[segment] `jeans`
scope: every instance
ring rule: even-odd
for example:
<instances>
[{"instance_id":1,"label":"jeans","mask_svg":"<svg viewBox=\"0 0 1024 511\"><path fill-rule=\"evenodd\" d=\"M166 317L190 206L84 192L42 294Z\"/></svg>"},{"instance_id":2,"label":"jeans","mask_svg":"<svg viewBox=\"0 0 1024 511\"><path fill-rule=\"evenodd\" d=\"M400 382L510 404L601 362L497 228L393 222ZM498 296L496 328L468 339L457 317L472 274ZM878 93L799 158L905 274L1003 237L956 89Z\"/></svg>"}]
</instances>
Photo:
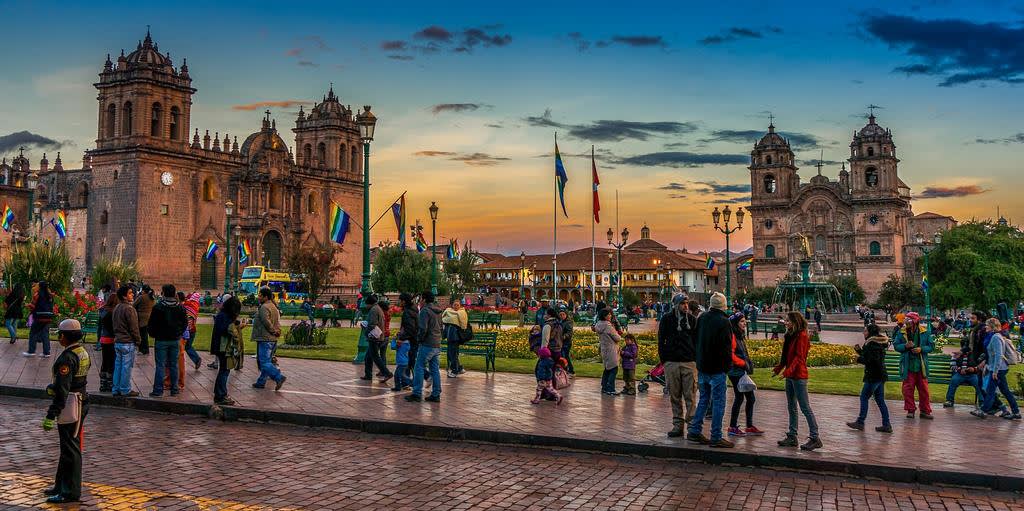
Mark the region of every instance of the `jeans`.
<instances>
[{"instance_id":1,"label":"jeans","mask_svg":"<svg viewBox=\"0 0 1024 511\"><path fill-rule=\"evenodd\" d=\"M1000 370L998 373L998 381L995 381L990 377L986 379L985 390L985 396L982 411L992 411L996 410L995 403L997 396L997 390L1003 394L1009 404L1013 414L1019 414L1020 412L1016 399L1010 390L1007 379L1007 370Z\"/></svg>"},{"instance_id":2,"label":"jeans","mask_svg":"<svg viewBox=\"0 0 1024 511\"><path fill-rule=\"evenodd\" d=\"M738 381L742 378L742 374L735 376L730 373L729 378L734 391L734 397L730 417L730 427L738 427L738 419L741 406L745 403L746 428L753 427L753 411L756 399L753 391L747 392L741 392L737 389Z\"/></svg>"},{"instance_id":3,"label":"jeans","mask_svg":"<svg viewBox=\"0 0 1024 511\"><path fill-rule=\"evenodd\" d=\"M885 381L879 381L877 382L864 382L860 395L860 407L858 416L856 422L863 424L866 420L869 401L872 397L878 406L882 419L883 426L890 426L890 417L886 403L884 389Z\"/></svg>"},{"instance_id":4,"label":"jeans","mask_svg":"<svg viewBox=\"0 0 1024 511\"><path fill-rule=\"evenodd\" d=\"M961 385L965 384L969 385L975 389L976 399L983 395L983 394L980 388L980 382L978 374L971 374L963 375L957 372L954 372L951 377L951 381L948 387L945 400L949 402L954 402L957 388Z\"/></svg>"},{"instance_id":5,"label":"jeans","mask_svg":"<svg viewBox=\"0 0 1024 511\"><path fill-rule=\"evenodd\" d=\"M439 365L440 349L425 345L421 345L418 349L414 371L413 384L413 395L422 396L425 370L428 363L432 382L431 397L439 397L441 390L441 381Z\"/></svg>"},{"instance_id":6,"label":"jeans","mask_svg":"<svg viewBox=\"0 0 1024 511\"><path fill-rule=\"evenodd\" d=\"M797 412L798 404L800 410L806 418L810 432L810 438L815 439L819 437L819 431L815 416L810 406L807 388L807 379L800 379L786 378L785 389L786 394L789 420L789 428L786 436L796 437L798 432L798 417Z\"/></svg>"},{"instance_id":7,"label":"jeans","mask_svg":"<svg viewBox=\"0 0 1024 511\"><path fill-rule=\"evenodd\" d=\"M411 381L408 375L408 366L404 365L397 365L395 371L394 375L395 379L394 384L394 389L400 389L407 385L411 385Z\"/></svg>"},{"instance_id":8,"label":"jeans","mask_svg":"<svg viewBox=\"0 0 1024 511\"><path fill-rule=\"evenodd\" d=\"M194 364L201 364L202 360L200 356L197 352L193 347L193 344L195 335L193 333L187 341L185 345L185 352Z\"/></svg>"},{"instance_id":9,"label":"jeans","mask_svg":"<svg viewBox=\"0 0 1024 511\"><path fill-rule=\"evenodd\" d=\"M17 333L18 319L14 318L7 318L5 321L6 327L8 331L11 342L15 341L17 337Z\"/></svg>"},{"instance_id":10,"label":"jeans","mask_svg":"<svg viewBox=\"0 0 1024 511\"><path fill-rule=\"evenodd\" d=\"M615 383L618 370L618 366L610 369L605 369L602 375L601 382L601 390L605 393L615 393Z\"/></svg>"},{"instance_id":11,"label":"jeans","mask_svg":"<svg viewBox=\"0 0 1024 511\"><path fill-rule=\"evenodd\" d=\"M268 378L276 382L280 382L283 376L278 367L273 364L272 359L274 351L276 347L276 342L269 342L261 341L257 343L257 364L260 370L260 375L255 383L259 388L264 386Z\"/></svg>"},{"instance_id":12,"label":"jeans","mask_svg":"<svg viewBox=\"0 0 1024 511\"><path fill-rule=\"evenodd\" d=\"M173 395L178 393L178 376L179 344L177 340L172 341L156 341L154 344L154 354L155 372L153 394L162 394L164 387L165 367L169 378L170 391Z\"/></svg>"},{"instance_id":13,"label":"jeans","mask_svg":"<svg viewBox=\"0 0 1024 511\"><path fill-rule=\"evenodd\" d=\"M447 367L449 372L460 373L463 368L459 359L459 350L460 346L459 335L459 328L451 324L445 326L445 338L447 342Z\"/></svg>"},{"instance_id":14,"label":"jeans","mask_svg":"<svg viewBox=\"0 0 1024 511\"><path fill-rule=\"evenodd\" d=\"M132 385L131 376L135 358L136 348L134 344L130 343L115 343L115 358L112 393L114 395L123 395L132 391Z\"/></svg>"},{"instance_id":15,"label":"jeans","mask_svg":"<svg viewBox=\"0 0 1024 511\"><path fill-rule=\"evenodd\" d=\"M230 371L227 367L226 355L223 353L217 353L216 355L218 362L218 372L216 378L214 389L214 397L215 401L219 401L225 399L228 393L227 386Z\"/></svg>"},{"instance_id":16,"label":"jeans","mask_svg":"<svg viewBox=\"0 0 1024 511\"><path fill-rule=\"evenodd\" d=\"M36 350L36 343L41 341L43 349L43 355L50 355L49 324L34 323L30 329L28 348L28 353L34 354Z\"/></svg>"},{"instance_id":17,"label":"jeans","mask_svg":"<svg viewBox=\"0 0 1024 511\"><path fill-rule=\"evenodd\" d=\"M917 390L920 404L920 412L926 414L932 414L932 409L930 403L930 396L927 378L923 372L919 371L917 372L908 372L902 386L902 392L904 400L904 407L906 411L912 413L916 411L914 399L914 391Z\"/></svg>"},{"instance_id":18,"label":"jeans","mask_svg":"<svg viewBox=\"0 0 1024 511\"><path fill-rule=\"evenodd\" d=\"M569 374L575 374L573 362L571 355L572 339L568 339L570 340L565 341L562 347L561 356L566 359L567 363L566 369Z\"/></svg>"},{"instance_id":19,"label":"jeans","mask_svg":"<svg viewBox=\"0 0 1024 511\"><path fill-rule=\"evenodd\" d=\"M381 358L380 344L387 343L383 340L381 341L370 341L365 354L364 361L364 379L369 379L373 377L372 369L375 364L379 372L386 377L390 377L392 374L387 367L386 359Z\"/></svg>"},{"instance_id":20,"label":"jeans","mask_svg":"<svg viewBox=\"0 0 1024 511\"><path fill-rule=\"evenodd\" d=\"M695 414L687 431L691 434L700 434L703 427L703 421L710 405L712 412L711 434L710 441L715 442L722 439L722 425L725 411L726 391L726 373L713 374L698 373L699 398Z\"/></svg>"}]
</instances>

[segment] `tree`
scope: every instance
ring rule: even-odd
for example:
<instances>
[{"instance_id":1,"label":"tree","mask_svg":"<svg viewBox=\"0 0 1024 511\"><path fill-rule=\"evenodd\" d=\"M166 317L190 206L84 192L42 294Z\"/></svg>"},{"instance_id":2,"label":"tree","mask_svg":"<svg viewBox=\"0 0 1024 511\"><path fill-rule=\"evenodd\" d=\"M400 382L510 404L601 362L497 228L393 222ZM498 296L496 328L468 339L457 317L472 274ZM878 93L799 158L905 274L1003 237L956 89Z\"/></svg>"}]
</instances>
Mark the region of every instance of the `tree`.
<instances>
[{"instance_id":1,"label":"tree","mask_svg":"<svg viewBox=\"0 0 1024 511\"><path fill-rule=\"evenodd\" d=\"M864 303L866 295L858 280L852 276L832 276L829 280L837 289L844 305L850 307L855 304L859 304Z\"/></svg>"},{"instance_id":2,"label":"tree","mask_svg":"<svg viewBox=\"0 0 1024 511\"><path fill-rule=\"evenodd\" d=\"M737 293L736 300L743 303L762 304L766 305L771 304L774 298L775 288L771 287L754 287Z\"/></svg>"},{"instance_id":3,"label":"tree","mask_svg":"<svg viewBox=\"0 0 1024 511\"><path fill-rule=\"evenodd\" d=\"M72 287L73 262L65 247L44 242L29 241L16 244L3 264L4 275L9 285L22 284L27 293L32 283L45 280L53 293L60 293Z\"/></svg>"},{"instance_id":4,"label":"tree","mask_svg":"<svg viewBox=\"0 0 1024 511\"><path fill-rule=\"evenodd\" d=\"M119 259L116 260L104 258L97 261L93 266L90 276L92 293L97 293L103 285L109 284L114 287L117 283L126 283L129 281L137 281L141 280L140 272L136 262L125 263Z\"/></svg>"},{"instance_id":5,"label":"tree","mask_svg":"<svg viewBox=\"0 0 1024 511\"><path fill-rule=\"evenodd\" d=\"M287 256L286 263L290 272L298 275L304 284L310 300L316 302L325 288L331 284L338 272L344 271L343 266L334 262L337 249L333 243L328 242L321 244L317 243L301 244L296 244Z\"/></svg>"},{"instance_id":6,"label":"tree","mask_svg":"<svg viewBox=\"0 0 1024 511\"><path fill-rule=\"evenodd\" d=\"M623 288L621 294L623 303L619 305L628 309L635 307L641 303L641 298L636 292L631 289L627 288Z\"/></svg>"},{"instance_id":7,"label":"tree","mask_svg":"<svg viewBox=\"0 0 1024 511\"><path fill-rule=\"evenodd\" d=\"M985 221L973 221L959 225L944 233L941 242L929 256L929 270L928 274L932 303L942 309L958 308L970 306L985 310L993 308L999 302L1017 300L1024 296L1024 234L1016 227Z\"/></svg>"},{"instance_id":8,"label":"tree","mask_svg":"<svg viewBox=\"0 0 1024 511\"><path fill-rule=\"evenodd\" d=\"M888 280L881 286L878 301L878 305L898 310L914 305L918 306L924 304L924 295L920 283L912 279L906 278L894 274L889 276Z\"/></svg>"},{"instance_id":9,"label":"tree","mask_svg":"<svg viewBox=\"0 0 1024 511\"><path fill-rule=\"evenodd\" d=\"M464 249L458 258L445 260L444 271L446 277L450 284L450 291L454 297L461 297L468 291L476 289L478 282L478 275L474 268L478 261L476 254L469 249Z\"/></svg>"},{"instance_id":10,"label":"tree","mask_svg":"<svg viewBox=\"0 0 1024 511\"><path fill-rule=\"evenodd\" d=\"M407 292L415 294L430 289L431 283L431 259L419 253L403 249L399 246L390 246L379 249L375 256L371 281L374 290L378 292ZM445 272L438 272L438 288L439 294L445 294L450 290Z\"/></svg>"}]
</instances>

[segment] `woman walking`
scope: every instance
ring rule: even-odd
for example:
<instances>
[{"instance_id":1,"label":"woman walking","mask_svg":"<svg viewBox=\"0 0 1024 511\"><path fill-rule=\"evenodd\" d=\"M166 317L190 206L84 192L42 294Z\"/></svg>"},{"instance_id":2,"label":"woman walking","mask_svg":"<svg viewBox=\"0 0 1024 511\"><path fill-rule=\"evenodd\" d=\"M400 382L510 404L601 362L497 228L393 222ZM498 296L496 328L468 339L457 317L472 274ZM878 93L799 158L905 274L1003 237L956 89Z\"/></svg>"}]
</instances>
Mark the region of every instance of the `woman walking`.
<instances>
[{"instance_id":1,"label":"woman walking","mask_svg":"<svg viewBox=\"0 0 1024 511\"><path fill-rule=\"evenodd\" d=\"M984 394L984 400L980 410L972 411L971 414L983 419L988 414L993 414L997 411L1001 411L1000 418L1012 420L1021 420L1022 416L1016 399L1008 384L1007 375L1009 367L1007 351L1013 348L1009 341L1001 332L1002 326L998 318L989 318L985 323L986 335L985 341L986 357L986 365L983 376ZM1009 410L1004 406L1000 407L996 404L997 392L1001 392L1009 404Z\"/></svg>"},{"instance_id":2,"label":"woman walking","mask_svg":"<svg viewBox=\"0 0 1024 511\"><path fill-rule=\"evenodd\" d=\"M860 407L858 416L855 421L846 423L848 427L860 431L864 430L869 401L872 397L876 401L882 418L882 426L874 428L877 432L892 433L892 429L888 409L885 401L884 386L887 380L887 374L885 366L885 354L888 348L889 339L880 329L877 324L871 323L864 329L864 336L866 341L864 345L855 345L854 349L858 352L858 362L864 364L863 386L860 396Z\"/></svg>"},{"instance_id":3,"label":"woman walking","mask_svg":"<svg viewBox=\"0 0 1024 511\"><path fill-rule=\"evenodd\" d=\"M113 321L113 312L119 302L117 294L111 294L99 311L98 326L98 337L101 350L100 381L100 392L111 392L112 388L116 354Z\"/></svg>"},{"instance_id":4,"label":"woman walking","mask_svg":"<svg viewBox=\"0 0 1024 511\"><path fill-rule=\"evenodd\" d=\"M29 339L29 349L23 355L27 357L35 356L36 343L41 342L43 351L42 358L50 358L49 325L52 321L54 315L53 310L53 301L46 282L40 280L30 306L32 324L30 328Z\"/></svg>"},{"instance_id":5,"label":"woman walking","mask_svg":"<svg viewBox=\"0 0 1024 511\"><path fill-rule=\"evenodd\" d=\"M788 407L789 427L786 437L778 442L779 447L797 447L798 419L797 410L798 406L807 421L810 433L809 441L799 447L803 450L810 451L822 447L815 415L810 407L807 386L808 375L807 360L810 344L806 320L803 315L796 311L789 311L786 316L785 322L786 330L780 364L773 369L773 373L777 376L781 373L785 380L785 389Z\"/></svg>"},{"instance_id":6,"label":"woman walking","mask_svg":"<svg viewBox=\"0 0 1024 511\"><path fill-rule=\"evenodd\" d=\"M23 314L24 296L23 286L18 282L5 298L5 324L9 334L9 340L10 344L14 344L17 339L17 328Z\"/></svg>"},{"instance_id":7,"label":"woman walking","mask_svg":"<svg viewBox=\"0 0 1024 511\"><path fill-rule=\"evenodd\" d=\"M244 358L244 347L242 333L243 326L239 320L241 308L241 302L237 297L231 296L223 304L221 309L215 317L210 352L217 357L218 367L214 390L214 400L217 405L232 405L236 403L228 395L228 382L230 370L242 370Z\"/></svg>"},{"instance_id":8,"label":"woman walking","mask_svg":"<svg viewBox=\"0 0 1024 511\"><path fill-rule=\"evenodd\" d=\"M764 433L753 424L753 412L756 399L754 390L741 392L739 383L744 375L753 375L754 367L747 348L745 336L747 325L747 320L743 313L737 313L730 317L733 333L733 357L744 361L744 367L733 367L727 374L734 392L733 404L731 409L730 424L728 431L729 436L759 436ZM746 428L741 430L738 426L739 412L745 402Z\"/></svg>"},{"instance_id":9,"label":"woman walking","mask_svg":"<svg viewBox=\"0 0 1024 511\"><path fill-rule=\"evenodd\" d=\"M456 377L465 372L459 358L459 348L461 341L460 336L462 331L468 327L468 315L459 300L453 300L449 308L443 311L441 320L444 327L444 335L447 345L447 356L448 370L447 375L450 379Z\"/></svg>"},{"instance_id":10,"label":"woman walking","mask_svg":"<svg viewBox=\"0 0 1024 511\"><path fill-rule=\"evenodd\" d=\"M618 344L622 339L609 320L612 311L608 308L599 310L598 321L593 328L598 335L600 352L604 369L602 377L601 390L604 395L616 396L615 385L619 362L619 349Z\"/></svg>"}]
</instances>

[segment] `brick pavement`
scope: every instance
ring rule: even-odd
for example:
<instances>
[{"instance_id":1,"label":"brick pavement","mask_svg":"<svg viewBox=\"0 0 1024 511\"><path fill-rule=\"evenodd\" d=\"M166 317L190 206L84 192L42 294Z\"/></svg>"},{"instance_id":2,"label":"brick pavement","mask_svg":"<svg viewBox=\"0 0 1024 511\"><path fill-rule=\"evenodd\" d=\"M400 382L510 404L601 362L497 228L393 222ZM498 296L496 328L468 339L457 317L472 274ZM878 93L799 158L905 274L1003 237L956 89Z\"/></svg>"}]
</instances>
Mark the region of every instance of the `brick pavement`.
<instances>
[{"instance_id":1,"label":"brick pavement","mask_svg":"<svg viewBox=\"0 0 1024 511\"><path fill-rule=\"evenodd\" d=\"M271 509L327 509L463 510L470 509L544 510L553 509L584 510L697 509L720 510L839 510L862 509L1008 510L1024 508L1021 494L894 483L804 473L674 462L646 458L469 443L441 444L424 440L290 426L231 423L95 406L88 417L83 475L83 503L62 509L158 510ZM0 510L46 509L41 492L51 481L57 450L56 434L39 429L41 402L0 396Z\"/></svg>"},{"instance_id":2,"label":"brick pavement","mask_svg":"<svg viewBox=\"0 0 1024 511\"><path fill-rule=\"evenodd\" d=\"M530 405L535 383L531 376L505 373L488 375L473 372L456 379L443 378L442 404L409 403L383 385L360 381L361 368L349 363L281 358L279 363L289 380L281 392L250 388L258 373L251 357L241 372L232 372L229 392L242 408L384 421L434 427L461 428L503 433L502 442L531 442L530 434L556 437L549 444L590 449L658 455L676 448L685 448L689 454L668 454L672 457L704 458L716 462L844 470L831 465L895 467L901 480L920 480L904 475L918 471L945 471L944 478L922 479L992 487L1020 487L1024 472L1024 449L1007 449L1019 440L1024 423L993 418L983 421L972 417L965 406L949 409L935 408L935 421L910 420L903 418L902 403L889 402L895 433L887 435L871 431L859 432L848 429L844 423L855 418L858 402L855 397L812 394L811 398L825 447L812 453L776 447L775 441L783 436L787 421L784 394L774 391L758 391L755 423L768 433L764 437L740 438L734 450L708 452L706 448L678 439L667 439L665 433L671 424L668 400L655 385L653 392L632 397L601 397L598 379L580 378L566 393L567 399L559 408L550 403ZM53 359L21 358L21 345L0 344L0 386L42 389L49 381L48 368ZM164 403L210 403L215 372L204 367L198 371L188 368L186 390L178 397L155 400ZM138 358L133 378L143 396L152 388L152 355ZM1011 486L991 483L998 475L1017 479ZM869 409L868 426L880 423L876 409ZM90 389L98 389L98 376L90 376ZM801 418L800 437L806 437L806 425ZM966 431L971 435L969 445L960 440ZM734 454L757 455L744 458L728 458ZM152 403L147 397L135 406ZM402 431L416 433L415 426ZM637 449L624 451L622 445Z\"/></svg>"}]
</instances>

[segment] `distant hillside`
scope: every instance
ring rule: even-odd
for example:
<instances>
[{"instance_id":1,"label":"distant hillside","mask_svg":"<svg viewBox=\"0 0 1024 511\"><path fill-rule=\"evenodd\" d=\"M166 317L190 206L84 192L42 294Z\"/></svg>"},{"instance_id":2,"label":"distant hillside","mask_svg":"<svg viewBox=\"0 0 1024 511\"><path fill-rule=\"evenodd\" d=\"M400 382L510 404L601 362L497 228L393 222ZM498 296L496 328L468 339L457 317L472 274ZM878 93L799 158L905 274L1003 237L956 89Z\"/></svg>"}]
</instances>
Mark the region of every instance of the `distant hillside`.
<instances>
[{"instance_id":1,"label":"distant hillside","mask_svg":"<svg viewBox=\"0 0 1024 511\"><path fill-rule=\"evenodd\" d=\"M753 253L753 246L748 248L740 251L730 250L730 260L741 256L752 255ZM725 255L725 251L721 250L723 251L711 252L711 256L714 258L720 258L724 259Z\"/></svg>"}]
</instances>

